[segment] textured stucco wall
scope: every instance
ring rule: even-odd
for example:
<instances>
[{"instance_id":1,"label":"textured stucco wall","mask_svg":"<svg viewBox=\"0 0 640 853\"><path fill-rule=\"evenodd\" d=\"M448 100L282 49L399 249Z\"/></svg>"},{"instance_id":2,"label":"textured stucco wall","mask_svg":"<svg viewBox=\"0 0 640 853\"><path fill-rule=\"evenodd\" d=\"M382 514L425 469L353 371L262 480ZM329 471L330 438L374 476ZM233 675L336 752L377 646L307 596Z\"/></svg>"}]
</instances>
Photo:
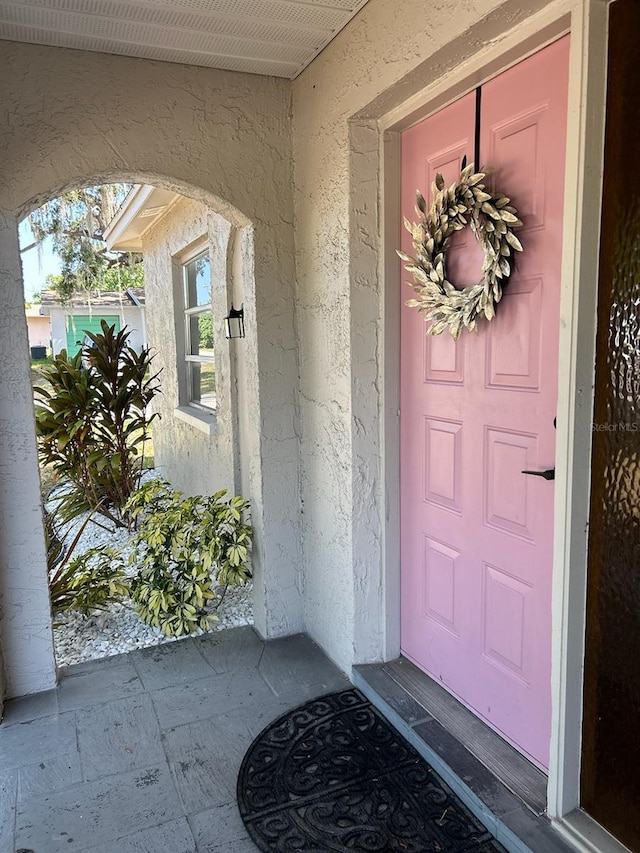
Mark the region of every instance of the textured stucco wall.
<instances>
[{"instance_id":1,"label":"textured stucco wall","mask_svg":"<svg viewBox=\"0 0 640 853\"><path fill-rule=\"evenodd\" d=\"M384 653L383 574L385 499L381 454L383 426L383 295L379 273L381 250L379 134L376 119L496 40L545 4L544 0L524 3L495 0L465 0L442 2L372 0L293 84L294 195L300 352L302 447L301 491L304 508L305 614L307 629L340 665L381 659Z\"/></svg>"},{"instance_id":2,"label":"textured stucco wall","mask_svg":"<svg viewBox=\"0 0 640 853\"><path fill-rule=\"evenodd\" d=\"M54 687L55 676L49 599L47 585L39 477L36 452L27 327L24 309L24 298L20 275L16 219L0 212L0 292L3 296L0 317L0 486L0 665L3 658L8 697ZM0 688L4 679L0 672Z\"/></svg>"},{"instance_id":3,"label":"textured stucco wall","mask_svg":"<svg viewBox=\"0 0 640 853\"><path fill-rule=\"evenodd\" d=\"M76 51L2 42L0 70L0 218L10 233L16 220L47 199L74 185L121 179L145 182L177 190L218 210L232 223L254 226L255 300L247 320L255 325L255 339L247 348L248 369L257 376L248 401L253 451L249 466L256 524L261 528L256 543L256 587L265 591L263 606L257 609L257 626L268 636L298 631L303 626L299 585L298 415L296 393L298 378L294 309L294 257L290 133L290 83L284 80ZM0 380L23 397L9 414L8 459L0 480L3 531L0 570L6 603L14 594L23 619L8 645L36 648L35 639L49 631L48 611L37 604L46 591L40 531L27 529L27 519L34 517L38 501L37 481L30 479L19 502L15 500L16 481L24 483L24 470L36 472L34 432L31 411L19 387L15 360L4 358ZM3 281L3 321L8 324L2 343L15 352L27 352L27 336L15 239L8 237L0 258ZM10 684L9 691L31 692L51 683L51 661L45 654L41 662L48 675ZM7 319L19 300L21 314L12 324ZM19 563L24 573L19 581L8 576ZM32 613L37 624L29 625L25 614Z\"/></svg>"},{"instance_id":4,"label":"textured stucco wall","mask_svg":"<svg viewBox=\"0 0 640 853\"><path fill-rule=\"evenodd\" d=\"M223 330L223 312L214 309L214 349L216 354L217 406L216 422L211 435L207 435L196 427L177 418L174 411L180 404L178 372L178 349L176 343L176 324L182 321L182 314L175 314L174 289L181 290L181 268L171 260L204 236L214 246L228 229L217 227L220 217L210 217L205 205L189 199L181 199L145 237L143 242L149 342L154 354L154 370L159 370L162 393L154 400L153 409L162 416L154 424L155 463L158 469L174 486L190 494L211 494L223 488L234 491L234 453L233 432L228 426L230 416L228 387L229 379L225 351L228 347ZM212 303L218 303L221 289L226 303L226 281L216 275L215 258L212 267Z\"/></svg>"}]
</instances>

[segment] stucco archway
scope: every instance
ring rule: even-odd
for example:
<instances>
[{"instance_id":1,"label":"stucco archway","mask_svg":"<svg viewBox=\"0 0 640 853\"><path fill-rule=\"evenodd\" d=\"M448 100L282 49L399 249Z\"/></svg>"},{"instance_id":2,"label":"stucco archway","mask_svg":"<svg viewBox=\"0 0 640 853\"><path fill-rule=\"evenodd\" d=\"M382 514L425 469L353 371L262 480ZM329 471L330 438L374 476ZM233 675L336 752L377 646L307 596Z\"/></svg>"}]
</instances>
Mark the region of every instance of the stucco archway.
<instances>
[{"instance_id":1,"label":"stucco archway","mask_svg":"<svg viewBox=\"0 0 640 853\"><path fill-rule=\"evenodd\" d=\"M33 209L70 187L122 180L148 183L171 189L214 209L237 228L253 232L254 332L247 404L252 412L248 466L256 534L256 628L266 637L293 633L303 627L298 577L300 564L298 457L297 356L294 316L294 274L288 81L71 51L7 44L7 72L2 83L14 119L4 138L3 182L0 186L0 356L0 591L2 598L2 649L9 697L50 688L55 682L41 520L26 328L16 223Z\"/></svg>"}]
</instances>

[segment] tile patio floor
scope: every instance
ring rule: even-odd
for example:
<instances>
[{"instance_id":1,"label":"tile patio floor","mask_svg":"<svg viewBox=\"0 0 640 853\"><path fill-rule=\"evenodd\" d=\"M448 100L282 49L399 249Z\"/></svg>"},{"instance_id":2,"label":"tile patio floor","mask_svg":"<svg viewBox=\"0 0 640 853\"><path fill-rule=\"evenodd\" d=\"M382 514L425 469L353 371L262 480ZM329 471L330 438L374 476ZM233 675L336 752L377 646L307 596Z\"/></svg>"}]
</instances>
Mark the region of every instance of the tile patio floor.
<instances>
[{"instance_id":1,"label":"tile patio floor","mask_svg":"<svg viewBox=\"0 0 640 853\"><path fill-rule=\"evenodd\" d=\"M255 853L256 848L248 837L235 807L235 784L241 760L254 737L276 716L312 697L348 686L347 680L308 637L302 635L263 643L250 628L238 628L66 668L57 690L9 702L0 729L0 853Z\"/></svg>"}]
</instances>

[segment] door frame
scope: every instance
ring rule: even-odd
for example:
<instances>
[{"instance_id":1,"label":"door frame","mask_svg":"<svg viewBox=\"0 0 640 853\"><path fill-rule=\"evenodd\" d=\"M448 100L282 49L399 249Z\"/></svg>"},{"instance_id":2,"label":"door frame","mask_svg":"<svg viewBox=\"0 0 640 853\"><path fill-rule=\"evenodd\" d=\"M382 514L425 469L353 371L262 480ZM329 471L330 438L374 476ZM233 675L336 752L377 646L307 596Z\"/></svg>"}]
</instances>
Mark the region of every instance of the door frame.
<instances>
[{"instance_id":1,"label":"door frame","mask_svg":"<svg viewBox=\"0 0 640 853\"><path fill-rule=\"evenodd\" d=\"M571 33L561 289L559 363L569 368L559 372L552 599L552 727L548 784L548 813L557 828L580 851L622 851L626 849L579 809L586 583L597 292L599 246L592 234L600 232L601 183L604 143L607 43L606 14L610 0L556 0L494 39L480 51L456 56L465 46L453 43L449 69L436 75L437 81L376 118L381 251L378 261L383 327L381 457L381 477L385 498L382 549L382 656L389 661L400 653L400 602L399 339L399 265L394 251L399 244L400 218L400 132L565 34ZM355 134L373 131L371 112L364 120L354 116L351 125L352 142Z\"/></svg>"}]
</instances>

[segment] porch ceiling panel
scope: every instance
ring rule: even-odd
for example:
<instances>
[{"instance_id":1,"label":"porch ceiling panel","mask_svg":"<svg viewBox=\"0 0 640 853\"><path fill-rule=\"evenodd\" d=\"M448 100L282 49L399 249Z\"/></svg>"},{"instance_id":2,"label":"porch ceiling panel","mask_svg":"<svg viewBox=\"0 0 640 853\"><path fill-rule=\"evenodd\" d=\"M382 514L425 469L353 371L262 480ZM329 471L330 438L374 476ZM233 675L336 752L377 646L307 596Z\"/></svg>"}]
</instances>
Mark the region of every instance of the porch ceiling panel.
<instances>
[{"instance_id":1,"label":"porch ceiling panel","mask_svg":"<svg viewBox=\"0 0 640 853\"><path fill-rule=\"evenodd\" d=\"M49 0L0 0L0 39L85 50L291 78L295 78L365 4L366 0L197 0Z\"/></svg>"}]
</instances>

